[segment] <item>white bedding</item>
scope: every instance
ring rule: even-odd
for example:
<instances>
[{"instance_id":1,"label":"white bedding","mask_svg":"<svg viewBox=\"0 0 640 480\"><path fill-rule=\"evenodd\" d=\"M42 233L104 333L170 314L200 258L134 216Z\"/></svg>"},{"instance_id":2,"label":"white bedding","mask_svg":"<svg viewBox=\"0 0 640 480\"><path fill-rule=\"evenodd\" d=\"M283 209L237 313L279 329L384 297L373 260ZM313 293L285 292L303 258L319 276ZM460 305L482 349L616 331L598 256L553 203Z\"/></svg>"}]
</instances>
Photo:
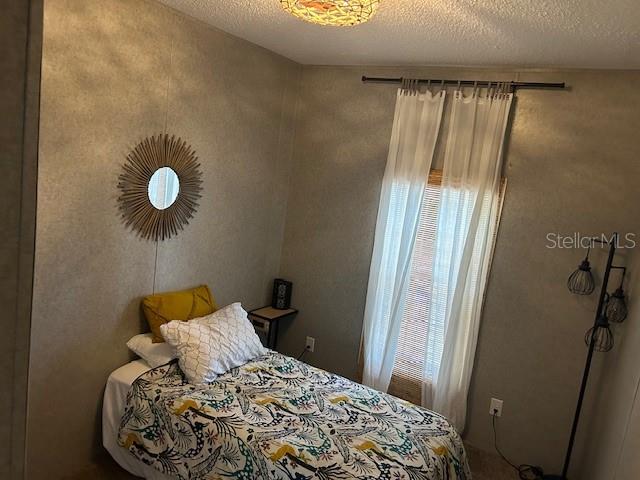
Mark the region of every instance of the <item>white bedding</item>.
<instances>
[{"instance_id":1,"label":"white bedding","mask_svg":"<svg viewBox=\"0 0 640 480\"><path fill-rule=\"evenodd\" d=\"M133 382L142 374L152 368L142 360L135 360L117 369L109 376L105 390L102 415L103 431L103 445L119 465L132 474L150 480L168 480L171 478L138 460L125 449L117 444L118 432L125 407L127 394Z\"/></svg>"}]
</instances>

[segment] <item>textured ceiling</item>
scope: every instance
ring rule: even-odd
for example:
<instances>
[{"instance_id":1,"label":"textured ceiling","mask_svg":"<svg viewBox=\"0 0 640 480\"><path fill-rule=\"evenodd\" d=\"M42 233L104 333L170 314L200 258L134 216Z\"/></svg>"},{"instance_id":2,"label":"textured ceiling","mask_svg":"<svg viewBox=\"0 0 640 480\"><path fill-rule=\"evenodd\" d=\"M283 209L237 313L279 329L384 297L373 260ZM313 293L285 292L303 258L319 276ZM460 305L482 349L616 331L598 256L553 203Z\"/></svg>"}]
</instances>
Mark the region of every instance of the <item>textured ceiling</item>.
<instances>
[{"instance_id":1,"label":"textured ceiling","mask_svg":"<svg viewBox=\"0 0 640 480\"><path fill-rule=\"evenodd\" d=\"M322 27L301 21L282 11L277 0L159 0L165 4L231 33L304 64L435 65L488 65L613 68L640 69L640 0L381 0L379 11L369 23L351 28Z\"/></svg>"}]
</instances>

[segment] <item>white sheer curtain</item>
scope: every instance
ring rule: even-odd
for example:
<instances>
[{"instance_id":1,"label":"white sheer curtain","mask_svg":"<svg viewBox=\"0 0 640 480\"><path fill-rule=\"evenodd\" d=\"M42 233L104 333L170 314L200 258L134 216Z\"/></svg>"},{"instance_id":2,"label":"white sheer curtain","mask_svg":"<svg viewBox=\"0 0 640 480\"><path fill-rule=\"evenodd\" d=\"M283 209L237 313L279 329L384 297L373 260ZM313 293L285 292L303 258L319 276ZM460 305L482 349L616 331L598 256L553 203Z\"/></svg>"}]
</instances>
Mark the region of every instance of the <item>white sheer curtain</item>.
<instances>
[{"instance_id":1,"label":"white sheer curtain","mask_svg":"<svg viewBox=\"0 0 640 480\"><path fill-rule=\"evenodd\" d=\"M422 198L432 161L442 116L445 92L417 94L400 89L397 98L391 139L379 204L373 252L370 271L363 329L364 353L363 383L386 392L391 378L404 306Z\"/></svg>"},{"instance_id":2,"label":"white sheer curtain","mask_svg":"<svg viewBox=\"0 0 640 480\"><path fill-rule=\"evenodd\" d=\"M422 395L422 404L444 415L461 431L465 424L467 400L477 341L483 298L488 275L499 211L503 145L513 94L505 94L463 97L462 92L455 92L452 102L451 118L446 146L433 268L433 284L430 299L429 322L444 322L444 338L442 354L439 364L425 362ZM435 339L428 339L427 348L435 343Z\"/></svg>"}]
</instances>

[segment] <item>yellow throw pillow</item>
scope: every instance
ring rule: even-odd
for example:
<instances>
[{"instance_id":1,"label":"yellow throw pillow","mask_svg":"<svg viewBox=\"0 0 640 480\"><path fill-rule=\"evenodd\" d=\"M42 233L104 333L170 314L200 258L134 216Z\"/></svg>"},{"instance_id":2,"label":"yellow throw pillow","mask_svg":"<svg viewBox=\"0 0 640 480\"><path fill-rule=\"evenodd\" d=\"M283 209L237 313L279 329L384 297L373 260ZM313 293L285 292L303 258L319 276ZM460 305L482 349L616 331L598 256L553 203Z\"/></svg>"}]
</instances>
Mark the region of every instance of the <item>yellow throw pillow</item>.
<instances>
[{"instance_id":1,"label":"yellow throw pillow","mask_svg":"<svg viewBox=\"0 0 640 480\"><path fill-rule=\"evenodd\" d=\"M178 320L185 321L213 313L217 308L208 286L203 285L192 289L181 291L156 294L144 297L142 301L143 310L147 321L153 335L153 343L160 343L165 341L160 332L160 326L173 320Z\"/></svg>"}]
</instances>

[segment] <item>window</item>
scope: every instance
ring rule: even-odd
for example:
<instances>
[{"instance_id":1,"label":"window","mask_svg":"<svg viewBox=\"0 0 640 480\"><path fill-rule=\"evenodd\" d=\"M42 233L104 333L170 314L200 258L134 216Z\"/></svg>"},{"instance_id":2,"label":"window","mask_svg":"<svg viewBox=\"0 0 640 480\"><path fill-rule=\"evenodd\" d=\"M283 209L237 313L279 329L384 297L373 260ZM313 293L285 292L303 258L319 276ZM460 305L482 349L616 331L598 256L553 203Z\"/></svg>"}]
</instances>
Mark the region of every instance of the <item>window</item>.
<instances>
[{"instance_id":1,"label":"window","mask_svg":"<svg viewBox=\"0 0 640 480\"><path fill-rule=\"evenodd\" d=\"M432 170L423 195L421 211L413 257L404 314L402 320L391 382L388 389L389 393L417 404L421 403L423 371L427 379L433 378L438 372L444 344L444 307L431 313L429 297L432 291L436 232L438 225L438 212L440 207L442 175L441 170ZM445 299L447 292L441 290L450 282L440 281L438 296ZM500 202L501 204L506 183L503 179L501 186ZM498 215L495 220L497 225L501 208L497 208ZM423 352L427 352L426 359Z\"/></svg>"}]
</instances>

